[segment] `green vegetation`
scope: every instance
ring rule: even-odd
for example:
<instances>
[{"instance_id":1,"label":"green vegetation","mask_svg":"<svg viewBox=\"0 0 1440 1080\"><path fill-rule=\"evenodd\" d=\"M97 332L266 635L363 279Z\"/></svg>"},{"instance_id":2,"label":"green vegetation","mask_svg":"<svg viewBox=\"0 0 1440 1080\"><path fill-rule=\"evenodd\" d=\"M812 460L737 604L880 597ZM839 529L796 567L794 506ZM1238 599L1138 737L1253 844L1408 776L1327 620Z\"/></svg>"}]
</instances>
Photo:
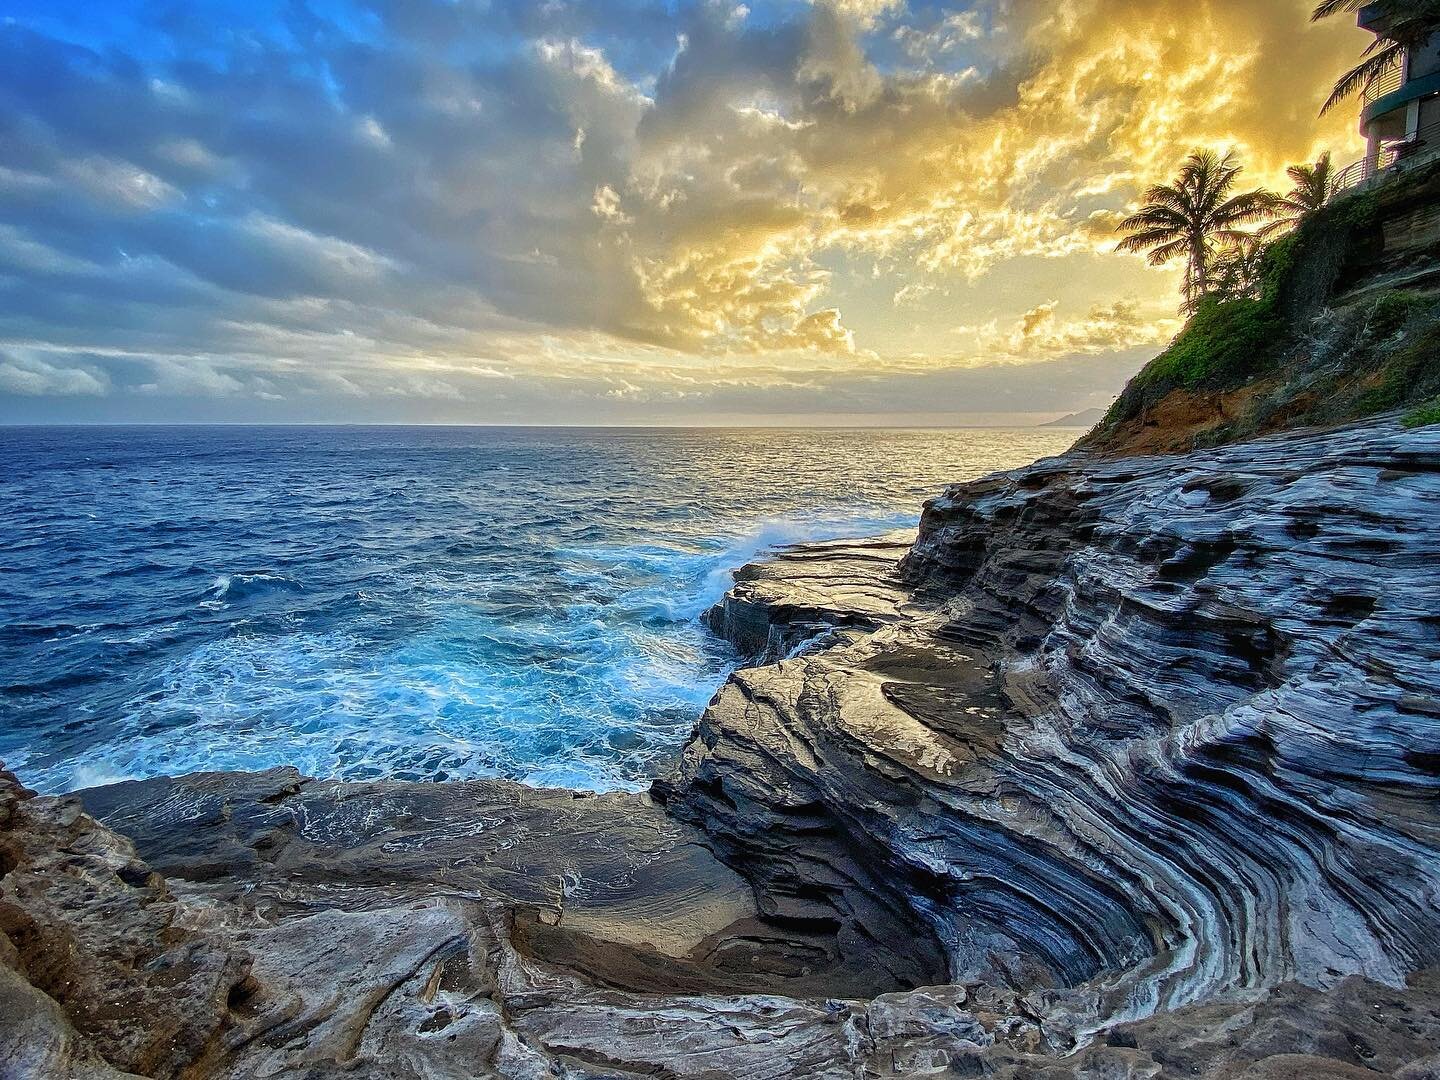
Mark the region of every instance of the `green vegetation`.
<instances>
[{"instance_id":1,"label":"green vegetation","mask_svg":"<svg viewBox=\"0 0 1440 1080\"><path fill-rule=\"evenodd\" d=\"M1139 373L1109 413L1107 422L1138 415L1171 390L1226 390L1273 369L1294 349L1296 321L1323 308L1351 248L1354 235L1374 223L1379 208L1376 192L1361 192L1327 202L1330 191L1328 154L1311 166L1295 166L1289 171L1296 187L1284 198L1253 191L1242 214L1286 214L1276 224L1250 232L1234 228L1193 227L1190 235L1151 249L1152 263L1185 251L1200 262L1187 273L1187 283L1198 280L1204 288L1186 305L1191 317L1169 347ZM1230 157L1216 160L1197 150L1186 167L1194 170L1167 189L1211 206L1222 206L1240 170ZM1417 312L1432 305L1428 297L1394 291L1381 296L1362 327L1351 329L1372 341L1393 335ZM1140 251L1157 239L1155 228L1134 232L1119 246ZM1134 229L1143 213L1120 225ZM1194 194L1198 185L1206 190L1203 197Z\"/></svg>"},{"instance_id":2,"label":"green vegetation","mask_svg":"<svg viewBox=\"0 0 1440 1080\"><path fill-rule=\"evenodd\" d=\"M1259 189L1237 196L1229 196L1242 169L1230 153L1221 158L1207 150L1193 150L1173 184L1150 187L1139 210L1119 224L1118 231L1129 233L1117 246L1117 251L1144 252L1154 266L1185 257L1182 313L1195 315L1208 297L1223 301L1269 297L1288 307L1281 289L1297 271L1296 252L1303 242L1314 273L1322 278L1327 291L1348 248L1351 233L1373 222L1378 200L1375 191L1358 192L1336 199L1328 151L1312 165L1293 165L1287 170L1294 185L1285 197ZM1317 235L1339 238L1330 251L1312 242ZM1290 282L1290 292L1305 292L1302 282ZM1274 219L1254 229L1241 228L1267 220Z\"/></svg>"},{"instance_id":3,"label":"green vegetation","mask_svg":"<svg viewBox=\"0 0 1440 1080\"><path fill-rule=\"evenodd\" d=\"M1214 262L1211 297L1221 300L1231 300L1257 296L1261 287L1265 266L1266 247L1257 237L1251 236L1244 240L1233 242L1217 253Z\"/></svg>"},{"instance_id":4,"label":"green vegetation","mask_svg":"<svg viewBox=\"0 0 1440 1080\"><path fill-rule=\"evenodd\" d=\"M1143 369L1134 381L1137 389L1147 391L1147 400L1173 389L1223 388L1270 369L1282 354L1287 341L1286 323L1281 313L1281 302L1299 261L1298 254L1303 236L1293 233L1254 249L1249 255L1245 281L1202 298L1190 319L1168 348Z\"/></svg>"},{"instance_id":5,"label":"green vegetation","mask_svg":"<svg viewBox=\"0 0 1440 1080\"><path fill-rule=\"evenodd\" d=\"M1226 301L1212 296L1203 299L1184 328L1169 347L1136 377L1141 386L1182 387L1192 389L1208 383L1227 383L1260 371L1269 366L1271 349L1281 335L1282 327L1272 298L1240 298Z\"/></svg>"},{"instance_id":6,"label":"green vegetation","mask_svg":"<svg viewBox=\"0 0 1440 1080\"><path fill-rule=\"evenodd\" d=\"M1353 356L1351 367L1357 367L1353 360L1368 360L1369 378L1364 380L1364 389L1354 397L1354 415L1363 416L1396 409L1430 396L1440 390L1440 321L1434 300L1409 293L1392 292L1384 295L1371 306L1352 314L1351 321L1360 323L1357 339L1350 350ZM1407 311L1404 321L1398 325L1393 322L1396 312Z\"/></svg>"},{"instance_id":7,"label":"green vegetation","mask_svg":"<svg viewBox=\"0 0 1440 1080\"><path fill-rule=\"evenodd\" d=\"M1397 334L1417 317L1433 307L1434 301L1428 297L1408 290L1390 290L1378 297L1369 315L1369 332L1374 340L1383 340Z\"/></svg>"},{"instance_id":8,"label":"green vegetation","mask_svg":"<svg viewBox=\"0 0 1440 1080\"><path fill-rule=\"evenodd\" d=\"M1349 218L1370 215L1374 199L1362 195L1331 201L1335 193L1329 152L1322 154L1314 164L1293 165L1287 170L1294 187L1283 197L1259 188L1239 195L1231 195L1242 169L1231 153L1221 157L1208 150L1192 151L1173 183L1149 188L1139 209L1120 223L1117 230L1128 234L1117 244L1118 251L1143 252L1154 266L1185 258L1182 313L1196 316L1209 298L1221 301L1278 299L1280 282L1292 272L1295 246L1294 233L1321 217L1333 217L1327 226L1334 231L1356 226ZM1253 323L1241 310L1230 317ZM1202 321L1213 326L1217 317L1212 313Z\"/></svg>"},{"instance_id":9,"label":"green vegetation","mask_svg":"<svg viewBox=\"0 0 1440 1080\"><path fill-rule=\"evenodd\" d=\"M1156 425L1174 425L1192 445L1213 445L1292 426L1341 422L1409 408L1412 423L1432 423L1440 387L1440 306L1432 286L1356 292L1376 248L1380 221L1400 209L1427 204L1440 192L1440 165L1363 192L1349 193L1303 215L1294 229L1255 247L1232 278L1221 274L1170 346L1133 379L1087 443L1097 446L1122 446L1132 439L1162 445L1167 437ZM1334 309L1337 290L1354 298ZM1412 275L1417 267L1412 254L1405 270Z\"/></svg>"},{"instance_id":10,"label":"green vegetation","mask_svg":"<svg viewBox=\"0 0 1440 1080\"><path fill-rule=\"evenodd\" d=\"M1121 222L1118 250L1145 253L1154 266L1184 258L1183 310L1188 320L1171 344L1132 380L1087 441L1092 445L1120 444L1163 445L1166 428L1207 446L1282 427L1337 422L1409 407L1405 422L1413 426L1440 422L1440 303L1432 292L1396 289L1361 297L1359 282L1376 276L1375 253L1388 247L1377 224L1401 208L1407 212L1440 196L1440 167L1412 169L1366 190L1338 193L1330 153L1287 170L1293 186L1284 197L1260 190L1233 195L1242 168L1231 156L1198 149L1190 154L1173 183L1151 186L1136 212ZM1365 61L1340 79L1326 108L1356 91L1440 30L1440 0L1378 0L1381 27ZM1316 19L1360 9L1364 0L1323 0L1313 13ZM1403 276L1418 282L1412 254ZM1340 310L1330 310L1336 295L1352 297ZM1163 414L1151 412L1174 393Z\"/></svg>"},{"instance_id":11,"label":"green vegetation","mask_svg":"<svg viewBox=\"0 0 1440 1080\"><path fill-rule=\"evenodd\" d=\"M1440 395L1408 413L1402 421L1405 427L1410 428L1440 424Z\"/></svg>"}]
</instances>

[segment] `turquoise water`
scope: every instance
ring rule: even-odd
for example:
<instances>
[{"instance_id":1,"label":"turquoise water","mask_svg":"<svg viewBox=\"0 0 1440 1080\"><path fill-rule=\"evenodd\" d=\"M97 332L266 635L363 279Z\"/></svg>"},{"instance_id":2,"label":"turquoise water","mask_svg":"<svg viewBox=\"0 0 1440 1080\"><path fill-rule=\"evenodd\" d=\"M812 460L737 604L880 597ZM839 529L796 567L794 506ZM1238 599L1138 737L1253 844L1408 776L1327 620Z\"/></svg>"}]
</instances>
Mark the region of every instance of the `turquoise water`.
<instances>
[{"instance_id":1,"label":"turquoise water","mask_svg":"<svg viewBox=\"0 0 1440 1080\"><path fill-rule=\"evenodd\" d=\"M871 533L916 523L921 502L945 485L1064 450L1074 431L860 431L170 427L0 429L0 756L32 786L55 792L123 778L292 764L315 776L433 779L503 776L542 786L638 790L671 757L736 660L696 619L728 586L732 569L780 542Z\"/></svg>"}]
</instances>

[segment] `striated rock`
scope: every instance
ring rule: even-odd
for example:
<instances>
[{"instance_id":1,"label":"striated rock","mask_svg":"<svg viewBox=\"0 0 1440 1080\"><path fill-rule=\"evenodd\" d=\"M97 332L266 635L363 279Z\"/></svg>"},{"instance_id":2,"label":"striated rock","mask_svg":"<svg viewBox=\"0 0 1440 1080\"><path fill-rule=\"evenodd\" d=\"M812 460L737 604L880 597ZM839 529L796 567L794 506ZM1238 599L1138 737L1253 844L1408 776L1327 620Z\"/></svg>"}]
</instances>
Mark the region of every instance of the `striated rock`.
<instances>
[{"instance_id":1,"label":"striated rock","mask_svg":"<svg viewBox=\"0 0 1440 1080\"><path fill-rule=\"evenodd\" d=\"M137 858L133 845L84 814L77 799L36 798L7 773L0 773L0 980L0 991L16 1024L0 1032L0 1058L22 1063L35 1074L109 1075L101 1061L123 1072L170 1078L213 1052L229 1022L229 1001L244 985L251 960L205 914L178 901L162 878Z\"/></svg>"},{"instance_id":2,"label":"striated rock","mask_svg":"<svg viewBox=\"0 0 1440 1080\"><path fill-rule=\"evenodd\" d=\"M1393 985L1440 959L1436 733L1440 719L1440 432L1374 425L1276 438L1180 459L1097 460L1076 454L954 489L930 503L902 573L916 590L907 616L854 643L736 674L708 710L675 775L660 786L672 813L703 825L729 857L780 895L815 896L842 914L860 910L857 894L904 905L945 951L951 979L1053 992L1032 999L1048 1039L1059 1049L1111 1024L1223 995L1252 996L1293 979L1324 988L1356 973ZM818 563L808 563L800 594L813 596Z\"/></svg>"},{"instance_id":3,"label":"striated rock","mask_svg":"<svg viewBox=\"0 0 1440 1080\"><path fill-rule=\"evenodd\" d=\"M118 784L80 793L89 812L130 836L151 865L195 894L241 904L267 918L334 909L361 911L444 898L502 905L515 912L515 940L527 953L574 967L609 986L646 990L771 991L865 996L911 984L882 954L907 943L867 939L861 943L837 940L833 924L778 919L758 904L749 883L713 855L703 834L669 817L645 796L537 790L506 781L337 783L312 780L289 768L254 774L213 773Z\"/></svg>"},{"instance_id":4,"label":"striated rock","mask_svg":"<svg viewBox=\"0 0 1440 1080\"><path fill-rule=\"evenodd\" d=\"M730 642L755 664L783 659L799 647L838 644L855 631L868 632L899 619L910 592L898 575L897 566L915 538L914 530L903 530L870 540L847 540L802 544L785 549L766 562L746 565L735 573L735 585L722 600L704 615L707 626Z\"/></svg>"},{"instance_id":5,"label":"striated rock","mask_svg":"<svg viewBox=\"0 0 1440 1080\"><path fill-rule=\"evenodd\" d=\"M1215 1004L1198 1006L1115 1029L1104 1039L1107 1047L1133 1046L1171 1075L1213 1074L1304 1078L1398 1073L1417 1062L1416 1049L1440 1046L1440 978L1433 969L1413 978L1407 987L1389 988L1352 976L1325 993L1291 982L1254 1005Z\"/></svg>"}]
</instances>

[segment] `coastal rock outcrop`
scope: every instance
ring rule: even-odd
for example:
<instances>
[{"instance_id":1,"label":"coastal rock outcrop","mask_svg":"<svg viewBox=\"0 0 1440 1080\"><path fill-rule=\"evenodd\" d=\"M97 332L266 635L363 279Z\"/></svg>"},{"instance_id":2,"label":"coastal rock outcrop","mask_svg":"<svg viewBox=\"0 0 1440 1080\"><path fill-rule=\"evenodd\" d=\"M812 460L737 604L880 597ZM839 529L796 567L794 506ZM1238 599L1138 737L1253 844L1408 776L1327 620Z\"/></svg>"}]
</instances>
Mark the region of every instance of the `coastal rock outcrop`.
<instances>
[{"instance_id":1,"label":"coastal rock outcrop","mask_svg":"<svg viewBox=\"0 0 1440 1080\"><path fill-rule=\"evenodd\" d=\"M0 772L0 995L8 1020L0 1025L0 1065L14 1075L173 1076L217 1053L232 1003L246 993L251 958L207 910L181 901L162 878L139 859L130 841L101 826L83 812L78 799L38 799L8 773Z\"/></svg>"},{"instance_id":2,"label":"coastal rock outcrop","mask_svg":"<svg viewBox=\"0 0 1440 1080\"><path fill-rule=\"evenodd\" d=\"M843 642L899 620L910 590L899 574L899 565L916 537L913 529L864 540L851 539L795 545L764 562L748 564L735 572L735 583L722 601L703 615L709 628L739 649L753 666L778 661L802 647L811 650Z\"/></svg>"},{"instance_id":3,"label":"coastal rock outcrop","mask_svg":"<svg viewBox=\"0 0 1440 1080\"><path fill-rule=\"evenodd\" d=\"M429 783L316 781L285 767L256 774L214 773L117 784L80 793L86 810L132 838L154 869L212 901L241 904L269 921L321 910L366 911L436 900L493 905L509 911L516 947L538 959L559 962L609 986L653 992L661 989L864 996L892 991L938 971L887 956L897 945L878 942L847 950L830 927L779 922L758 908L750 885L711 853L706 836L670 817L645 796L530 789L508 781Z\"/></svg>"},{"instance_id":4,"label":"coastal rock outcrop","mask_svg":"<svg viewBox=\"0 0 1440 1080\"><path fill-rule=\"evenodd\" d=\"M857 642L737 673L712 704L664 792L671 812L703 826L727 856L779 896L799 896L850 917L862 896L904 905L944 949L952 976L1041 992L1052 1041L1067 1046L1106 1026L1223 995L1252 995L1294 979L1321 988L1358 974L1392 985L1440 960L1440 818L1438 814L1440 712L1440 432L1374 425L1277 437L1181 458L1103 459L1074 454L954 489L927 504L918 539L899 569L915 591L896 605L909 611ZM815 563L807 562L803 594L817 592ZM751 605L743 580L728 603Z\"/></svg>"},{"instance_id":5,"label":"coastal rock outcrop","mask_svg":"<svg viewBox=\"0 0 1440 1080\"><path fill-rule=\"evenodd\" d=\"M289 769L128 782L64 797L39 797L0 774L0 1076L699 1078L1046 1077L1435 1077L1440 1061L1440 432L1386 422L1291 434L1181 457L1108 459L1081 451L950 490L927 505L918 536L801 546L744 571L707 622L753 658L718 692L672 771L645 796L539 791L500 781L432 784L319 782Z\"/></svg>"}]
</instances>

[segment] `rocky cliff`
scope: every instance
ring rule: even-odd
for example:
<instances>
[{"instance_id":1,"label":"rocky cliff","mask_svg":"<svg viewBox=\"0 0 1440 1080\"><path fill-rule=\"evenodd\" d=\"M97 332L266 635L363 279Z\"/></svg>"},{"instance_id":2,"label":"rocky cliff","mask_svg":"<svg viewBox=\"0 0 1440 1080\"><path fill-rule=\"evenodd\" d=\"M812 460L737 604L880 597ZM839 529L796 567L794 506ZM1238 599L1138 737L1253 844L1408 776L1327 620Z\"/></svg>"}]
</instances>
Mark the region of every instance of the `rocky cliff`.
<instances>
[{"instance_id":1,"label":"rocky cliff","mask_svg":"<svg viewBox=\"0 0 1440 1080\"><path fill-rule=\"evenodd\" d=\"M1440 161L1391 176L1386 182L1343 193L1263 249L1259 279L1242 295L1204 300L1170 346L1136 375L1083 444L1107 453L1185 452L1307 426L1333 425L1403 409L1418 419L1440 415L1440 365L1434 364L1440 333Z\"/></svg>"},{"instance_id":2,"label":"rocky cliff","mask_svg":"<svg viewBox=\"0 0 1440 1080\"><path fill-rule=\"evenodd\" d=\"M11 1076L759 1077L1010 1076L1436 1076L1440 1062L1440 431L1383 420L1165 458L1070 455L950 490L927 505L918 536L802 547L745 571L708 621L753 656L717 694L672 772L646 797L538 792L503 783L350 785L308 780L290 770L146 781L46 799L0 779L0 1073Z\"/></svg>"},{"instance_id":3,"label":"rocky cliff","mask_svg":"<svg viewBox=\"0 0 1440 1080\"><path fill-rule=\"evenodd\" d=\"M1050 991L1082 1039L1096 1028L1216 996L1255 993L1293 979L1323 987L1357 973L1392 985L1440 959L1436 734L1440 734L1440 433L1379 425L1269 439L1186 458L1093 459L1075 454L950 491L927 505L918 540L887 583L895 609L860 640L736 674L711 706L668 789L671 811L700 824L779 893L813 898L816 881L831 883L825 903L844 912L877 887L914 913L956 979ZM749 625L789 568L803 575L807 624L823 618L809 552L738 584L718 625ZM848 568L834 597L837 624L854 623Z\"/></svg>"}]
</instances>

